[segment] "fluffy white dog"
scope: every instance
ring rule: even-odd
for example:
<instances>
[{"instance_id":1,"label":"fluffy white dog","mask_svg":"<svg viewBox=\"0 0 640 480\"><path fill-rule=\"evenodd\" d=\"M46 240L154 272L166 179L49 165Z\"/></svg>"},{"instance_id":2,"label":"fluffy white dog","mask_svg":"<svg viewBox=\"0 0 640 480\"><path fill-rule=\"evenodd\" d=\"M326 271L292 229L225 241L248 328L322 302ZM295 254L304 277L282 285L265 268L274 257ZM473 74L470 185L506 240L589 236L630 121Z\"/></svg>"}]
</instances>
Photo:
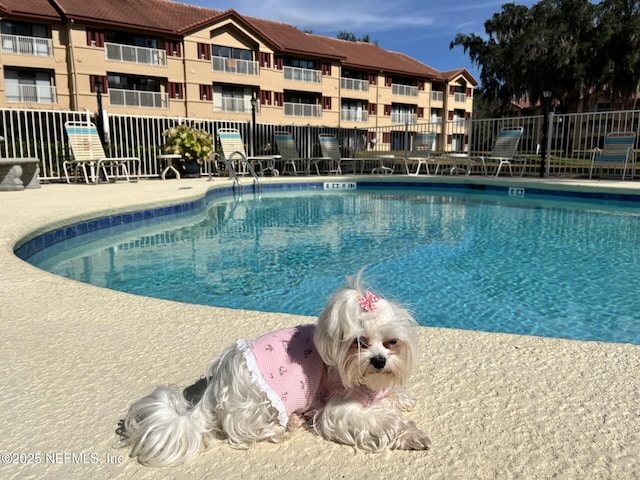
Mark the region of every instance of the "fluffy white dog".
<instances>
[{"instance_id":1,"label":"fluffy white dog","mask_svg":"<svg viewBox=\"0 0 640 480\"><path fill-rule=\"evenodd\" d=\"M412 421L402 417L399 411L411 409L416 403L402 388L411 372L417 353L414 329L416 322L406 308L361 289L359 276L348 279L348 285L334 294L315 325L305 325L270 333L251 341L239 340L211 362L208 368L206 389L194 405L175 387L160 387L132 405L118 432L126 445L131 447L131 456L149 466L164 466L182 462L214 438L226 439L232 446L243 448L262 440L277 442L285 440L294 428L309 420L315 432L326 439L372 451L391 449L428 449L431 441Z\"/></svg>"}]
</instances>

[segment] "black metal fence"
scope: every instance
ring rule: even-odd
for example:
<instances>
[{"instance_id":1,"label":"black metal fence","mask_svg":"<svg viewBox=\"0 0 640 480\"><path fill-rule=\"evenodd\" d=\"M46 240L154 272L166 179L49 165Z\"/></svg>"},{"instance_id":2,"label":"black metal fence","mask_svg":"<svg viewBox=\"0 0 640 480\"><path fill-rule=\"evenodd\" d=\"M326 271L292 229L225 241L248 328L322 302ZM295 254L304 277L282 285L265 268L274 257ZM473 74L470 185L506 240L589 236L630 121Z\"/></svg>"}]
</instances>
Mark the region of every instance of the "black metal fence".
<instances>
[{"instance_id":1,"label":"black metal fence","mask_svg":"<svg viewBox=\"0 0 640 480\"><path fill-rule=\"evenodd\" d=\"M292 133L301 157L321 157L318 134L335 134L341 146L343 156L373 157L383 154L406 155L411 149L416 133L436 132L438 138L435 149L440 151L461 152L477 155L489 153L499 130L507 127L522 126L524 132L517 154L528 158L526 174L537 175L540 169L540 154L543 135L543 116L538 116L440 122L409 123L373 128L347 128L318 126L256 123L255 128L251 121L227 121L178 117L156 117L112 114L102 119L92 112L10 109L0 109L0 134L4 139L0 144L0 157L36 157L40 159L40 176L42 180L56 181L65 178L60 165L71 156L64 132L64 122L74 120L92 120L104 129L108 155L133 156L141 158L141 177L150 178L160 175L157 157L161 153L164 140L162 132L181 123L188 123L207 131L216 139L219 128L238 128L245 143L247 153L257 155L278 154L273 140L275 131L287 131ZM588 174L591 155L594 149L602 146L607 133L614 131L632 131L640 138L640 111L614 111L577 114L550 114L545 174L551 176L583 176Z\"/></svg>"}]
</instances>

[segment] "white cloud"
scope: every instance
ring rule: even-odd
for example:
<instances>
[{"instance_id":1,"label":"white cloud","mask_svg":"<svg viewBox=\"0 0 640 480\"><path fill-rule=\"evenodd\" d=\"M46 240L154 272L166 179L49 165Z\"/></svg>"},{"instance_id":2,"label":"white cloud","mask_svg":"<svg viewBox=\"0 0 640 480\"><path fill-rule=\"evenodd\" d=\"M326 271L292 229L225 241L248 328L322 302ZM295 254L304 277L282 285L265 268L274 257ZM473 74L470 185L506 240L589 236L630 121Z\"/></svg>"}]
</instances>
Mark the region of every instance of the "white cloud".
<instances>
[{"instance_id":1,"label":"white cloud","mask_svg":"<svg viewBox=\"0 0 640 480\"><path fill-rule=\"evenodd\" d=\"M302 28L319 32L345 30L360 34L429 26L436 20L428 13L430 9L423 7L424 3L411 1L375 2L368 0L343 1L331 0L320 1L302 0L268 0L258 3L253 0L222 1L200 0L198 4L224 10L231 8L244 15L279 21Z\"/></svg>"}]
</instances>

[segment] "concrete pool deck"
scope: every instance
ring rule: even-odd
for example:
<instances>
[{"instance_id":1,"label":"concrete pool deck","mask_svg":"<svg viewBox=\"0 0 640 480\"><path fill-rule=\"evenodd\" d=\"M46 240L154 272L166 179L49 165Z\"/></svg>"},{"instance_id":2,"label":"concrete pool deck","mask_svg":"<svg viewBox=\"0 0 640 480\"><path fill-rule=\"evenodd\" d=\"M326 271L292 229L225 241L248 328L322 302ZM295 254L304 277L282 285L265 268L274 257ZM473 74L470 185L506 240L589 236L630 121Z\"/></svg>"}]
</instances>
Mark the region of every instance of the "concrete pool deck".
<instances>
[{"instance_id":1,"label":"concrete pool deck","mask_svg":"<svg viewBox=\"0 0 640 480\"><path fill-rule=\"evenodd\" d=\"M470 479L517 478L640 479L640 346L589 342L420 327L421 359L407 389L417 400L417 407L407 415L430 434L433 444L429 452L389 452L370 454L325 441L305 430L299 430L291 440L282 444L263 443L247 451L235 450L219 441L181 466L161 469L142 467L119 446L114 430L130 404L160 384L174 383L185 388L201 378L211 357L237 338L251 338L273 329L314 321L308 317L206 307L140 297L79 283L40 270L15 257L13 248L23 237L79 219L202 196L212 186L229 184L225 179L197 179L92 185L44 184L41 189L0 193L0 477L4 479L100 479L104 478L167 479L195 478L352 479ZM448 181L501 182L521 186L610 189L640 194L640 182L518 179L453 179ZM433 177L411 177L409 181L433 181Z\"/></svg>"}]
</instances>

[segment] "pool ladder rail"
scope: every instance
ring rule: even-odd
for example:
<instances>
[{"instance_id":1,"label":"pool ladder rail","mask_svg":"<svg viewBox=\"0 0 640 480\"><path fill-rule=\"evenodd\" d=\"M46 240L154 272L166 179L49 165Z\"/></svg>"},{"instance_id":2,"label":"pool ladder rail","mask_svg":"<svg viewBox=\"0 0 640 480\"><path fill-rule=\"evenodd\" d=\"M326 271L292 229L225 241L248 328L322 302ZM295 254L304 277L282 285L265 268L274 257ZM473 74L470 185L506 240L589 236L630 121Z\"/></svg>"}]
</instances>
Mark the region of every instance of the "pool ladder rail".
<instances>
[{"instance_id":1,"label":"pool ladder rail","mask_svg":"<svg viewBox=\"0 0 640 480\"><path fill-rule=\"evenodd\" d=\"M229 177L234 181L234 184L238 191L242 191L243 187L236 169L234 166L234 162L217 152L214 152L209 158L209 160L212 164L209 169L209 180L212 180L212 176L214 168L213 167L216 161L222 161L224 164L226 169L229 173ZM239 159L238 164L244 165L247 171L251 174L254 179L254 190L256 190L256 184L258 191L262 192L262 182L248 158L241 151L235 151L229 157L236 157Z\"/></svg>"}]
</instances>

